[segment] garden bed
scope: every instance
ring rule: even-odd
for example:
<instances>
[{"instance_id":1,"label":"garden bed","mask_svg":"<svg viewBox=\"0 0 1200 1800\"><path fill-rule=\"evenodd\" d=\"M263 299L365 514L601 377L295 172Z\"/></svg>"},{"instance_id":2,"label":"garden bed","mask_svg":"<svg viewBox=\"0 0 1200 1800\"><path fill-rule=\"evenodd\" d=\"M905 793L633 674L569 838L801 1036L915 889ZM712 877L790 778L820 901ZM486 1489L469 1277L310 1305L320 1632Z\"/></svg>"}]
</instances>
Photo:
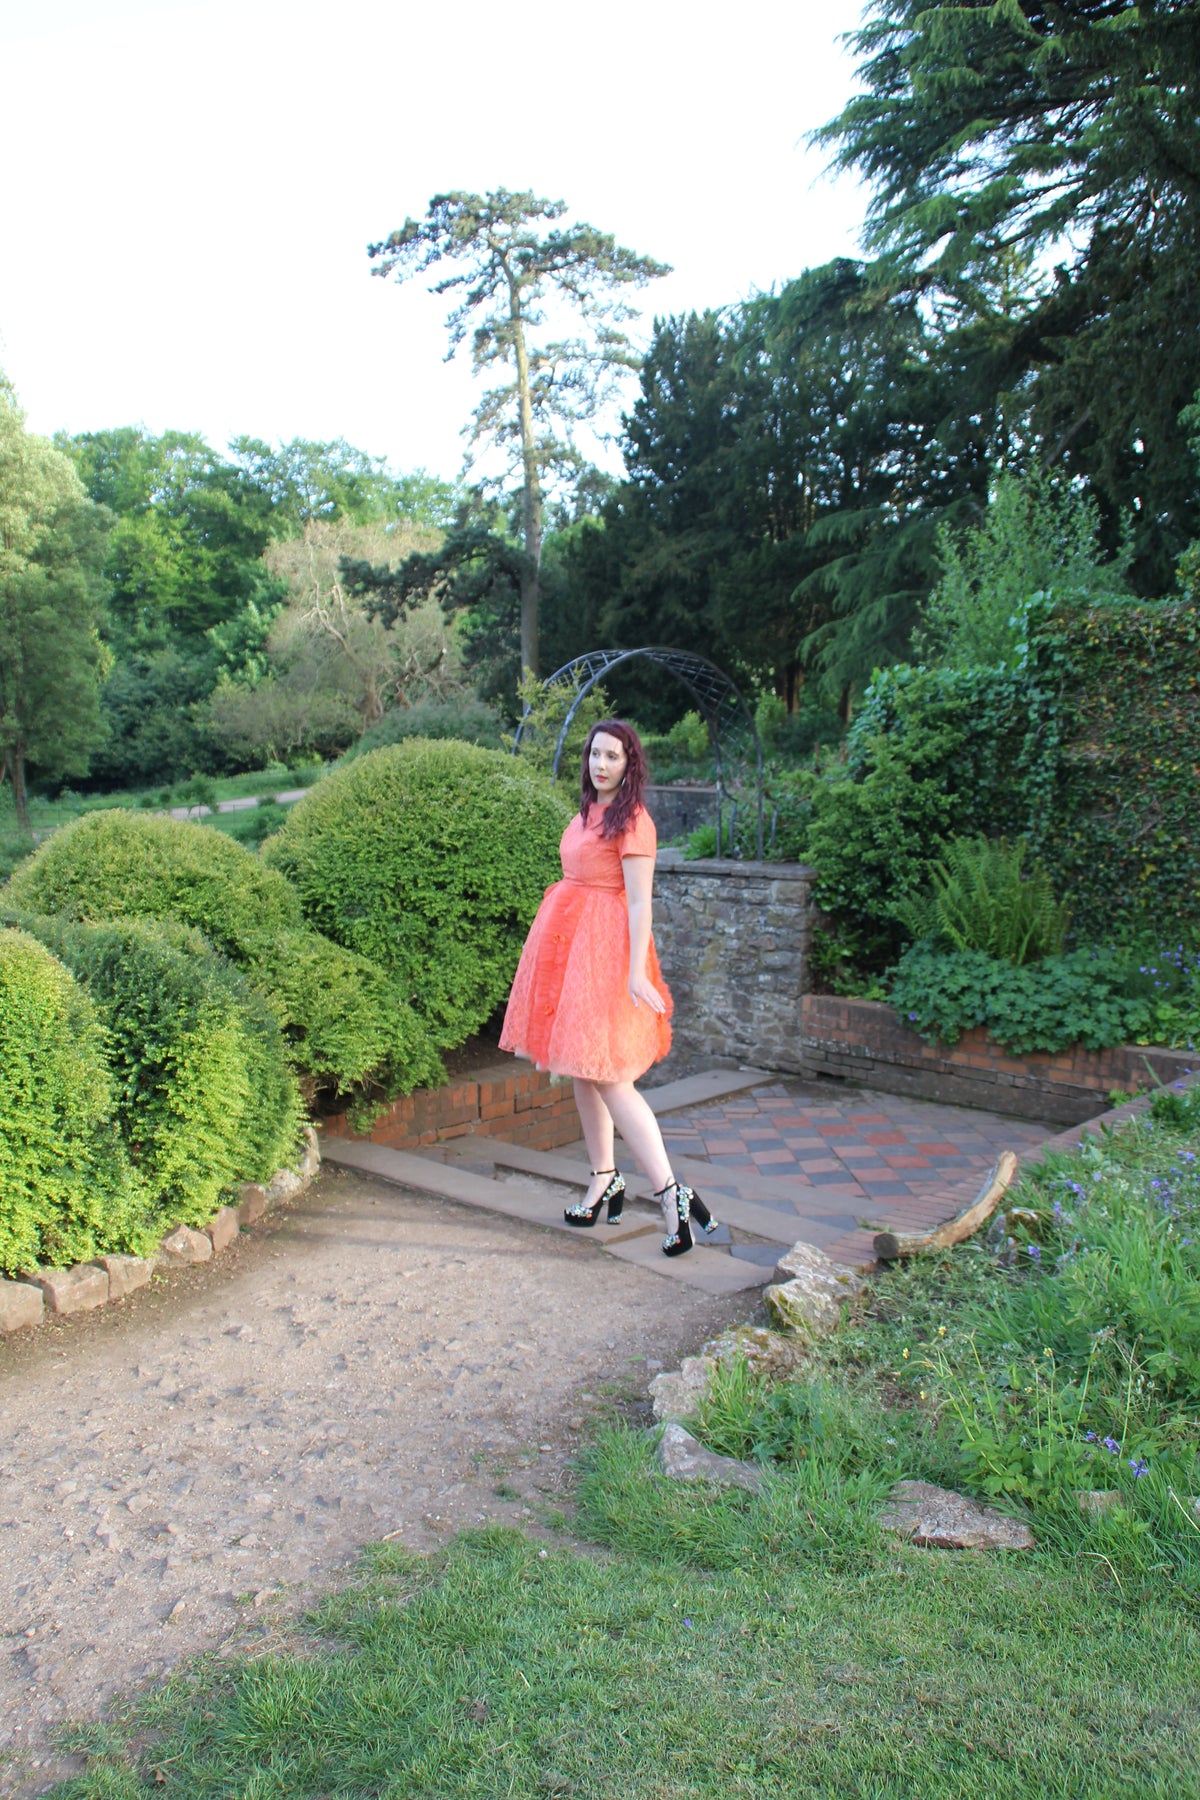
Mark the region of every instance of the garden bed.
<instances>
[{"instance_id":1,"label":"garden bed","mask_svg":"<svg viewBox=\"0 0 1200 1800\"><path fill-rule=\"evenodd\" d=\"M1128 1094L1181 1079L1200 1062L1193 1053L1132 1044L1094 1051L1075 1046L1065 1052L1013 1055L979 1027L966 1031L953 1047L928 1042L901 1020L888 1004L809 993L801 998L799 1018L801 1055L805 1072L843 1078L885 1091L1076 1126L1104 1110L1114 1089Z\"/></svg>"}]
</instances>

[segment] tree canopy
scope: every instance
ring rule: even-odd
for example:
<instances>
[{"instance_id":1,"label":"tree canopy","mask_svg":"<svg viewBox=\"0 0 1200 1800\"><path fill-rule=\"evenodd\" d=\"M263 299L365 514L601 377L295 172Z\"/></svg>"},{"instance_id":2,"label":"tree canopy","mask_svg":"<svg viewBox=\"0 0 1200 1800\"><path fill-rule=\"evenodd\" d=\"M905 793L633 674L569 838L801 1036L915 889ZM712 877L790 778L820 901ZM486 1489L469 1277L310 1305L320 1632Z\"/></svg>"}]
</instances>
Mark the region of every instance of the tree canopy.
<instances>
[{"instance_id":1,"label":"tree canopy","mask_svg":"<svg viewBox=\"0 0 1200 1800\"><path fill-rule=\"evenodd\" d=\"M538 605L545 487L557 476L578 472L582 459L574 439L574 427L595 417L613 395L618 377L638 363L624 326L634 314L621 293L669 272L666 266L639 255L588 224L556 225L567 211L565 203L501 188L482 195L458 191L433 196L423 221L409 218L385 240L368 246L374 275L404 281L448 263L459 266L431 285L434 294L461 293L447 320L451 357L469 336L475 374L504 370L504 379L483 393L471 427L471 442L497 447L520 478L524 562L520 572L521 661L526 671L538 670ZM583 326L581 335L534 340L531 334L546 323L545 303L557 310L572 309Z\"/></svg>"},{"instance_id":2,"label":"tree canopy","mask_svg":"<svg viewBox=\"0 0 1200 1800\"><path fill-rule=\"evenodd\" d=\"M865 173L874 189L867 233L881 290L919 292L959 328L965 372L995 393L1027 386L1032 426L1045 459L1091 481L1113 524L1123 512L1136 518L1134 573L1144 591L1163 591L1176 558L1200 522L1200 493L1178 419L1200 381L1200 108L1200 16L1193 0L1056 0L870 1L862 28L851 34L865 87L817 137L835 149L837 166Z\"/></svg>"},{"instance_id":3,"label":"tree canopy","mask_svg":"<svg viewBox=\"0 0 1200 1800\"><path fill-rule=\"evenodd\" d=\"M106 734L99 709L99 686L107 661L98 631L103 615L106 514L86 497L71 462L45 439L28 432L10 387L0 376L0 757L12 781L19 828L29 830L26 773L31 766L48 777L78 776L87 772L90 754Z\"/></svg>"}]
</instances>

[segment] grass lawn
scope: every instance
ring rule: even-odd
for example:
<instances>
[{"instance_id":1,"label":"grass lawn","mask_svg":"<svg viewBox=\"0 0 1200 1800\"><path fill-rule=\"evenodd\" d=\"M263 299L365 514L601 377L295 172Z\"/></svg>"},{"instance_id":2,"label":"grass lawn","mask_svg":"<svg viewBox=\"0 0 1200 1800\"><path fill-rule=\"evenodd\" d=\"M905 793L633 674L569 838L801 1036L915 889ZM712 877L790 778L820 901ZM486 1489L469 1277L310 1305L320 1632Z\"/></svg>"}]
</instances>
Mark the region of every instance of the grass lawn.
<instances>
[{"instance_id":1,"label":"grass lawn","mask_svg":"<svg viewBox=\"0 0 1200 1800\"><path fill-rule=\"evenodd\" d=\"M0 786L0 881L9 875L47 833L87 812L111 808L160 811L173 807L196 805L198 796L193 780L152 788L122 790L108 794L78 794L69 789L53 799L31 794L29 806L32 836L17 829L11 786L6 782ZM323 772L320 765L224 777L202 778L203 803L240 798L263 796L314 785ZM243 813L217 814L204 821L250 844L256 844L282 823L288 809L263 803Z\"/></svg>"},{"instance_id":2,"label":"grass lawn","mask_svg":"<svg viewBox=\"0 0 1200 1800\"><path fill-rule=\"evenodd\" d=\"M205 1664L157 1692L122 1723L82 1739L94 1752L90 1774L55 1791L57 1800L126 1800L157 1794L199 1800L331 1800L335 1797L577 1796L672 1800L703 1796L1017 1797L1190 1796L1200 1747L1195 1624L1164 1596L1132 1602L1101 1566L1044 1556L1000 1559L862 1544L829 1567L800 1518L807 1545L716 1572L670 1560L551 1551L504 1529L463 1535L434 1560L383 1545L367 1555L358 1582L323 1608L295 1649L233 1666ZM757 1502L736 1502L751 1543ZM650 1499L659 1484L644 1467L638 1477Z\"/></svg>"},{"instance_id":3,"label":"grass lawn","mask_svg":"<svg viewBox=\"0 0 1200 1800\"><path fill-rule=\"evenodd\" d=\"M579 1460L571 1546L553 1547L500 1528L464 1534L430 1559L384 1544L367 1552L356 1580L261 1658L203 1662L72 1742L90 1755L88 1774L56 1789L56 1800L405 1800L496 1799L679 1800L812 1795L884 1800L1092 1800L1193 1796L1200 1757L1200 1520L1189 1510L1197 1476L1196 1270L1191 1233L1200 1220L1200 1090L1162 1095L1153 1115L1026 1178L1008 1218L1022 1240L1013 1266L972 1245L879 1276L869 1311L817 1350L803 1378L771 1383L736 1361L715 1381L696 1428L714 1449L757 1458L765 1474L758 1495L673 1484L657 1472L649 1434L609 1416ZM875 1527L877 1503L901 1474L952 1484L1030 1518L1039 1547L1024 1554L927 1551L896 1543ZM1075 1498L1080 1487L1114 1490L1117 1509L1085 1514Z\"/></svg>"}]
</instances>

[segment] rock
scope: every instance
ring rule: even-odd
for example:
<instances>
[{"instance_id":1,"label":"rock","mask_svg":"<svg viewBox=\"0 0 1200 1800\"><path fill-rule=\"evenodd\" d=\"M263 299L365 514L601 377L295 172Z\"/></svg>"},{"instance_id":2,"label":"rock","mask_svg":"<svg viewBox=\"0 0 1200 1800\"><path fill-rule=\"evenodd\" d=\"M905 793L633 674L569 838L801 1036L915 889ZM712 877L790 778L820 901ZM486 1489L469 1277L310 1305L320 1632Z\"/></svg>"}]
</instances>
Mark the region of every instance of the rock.
<instances>
[{"instance_id":1,"label":"rock","mask_svg":"<svg viewBox=\"0 0 1200 1800\"><path fill-rule=\"evenodd\" d=\"M1086 1514L1098 1516L1124 1507L1125 1503L1123 1495L1117 1490L1084 1490L1077 1492L1076 1499L1081 1511Z\"/></svg>"},{"instance_id":2,"label":"rock","mask_svg":"<svg viewBox=\"0 0 1200 1800\"><path fill-rule=\"evenodd\" d=\"M785 1380L801 1374L808 1366L811 1359L808 1347L793 1334L780 1332L761 1327L742 1325L727 1330L703 1346L703 1353L723 1364L742 1356L755 1373L774 1380Z\"/></svg>"},{"instance_id":3,"label":"rock","mask_svg":"<svg viewBox=\"0 0 1200 1800\"><path fill-rule=\"evenodd\" d=\"M209 1238L214 1252L219 1252L235 1239L239 1230L238 1210L231 1206L223 1206L213 1217L205 1228L206 1234Z\"/></svg>"},{"instance_id":4,"label":"rock","mask_svg":"<svg viewBox=\"0 0 1200 1800\"><path fill-rule=\"evenodd\" d=\"M708 1394L711 1377L717 1365L716 1360L707 1354L685 1358L680 1369L655 1375L649 1390L656 1422L673 1421L693 1416Z\"/></svg>"},{"instance_id":5,"label":"rock","mask_svg":"<svg viewBox=\"0 0 1200 1800\"><path fill-rule=\"evenodd\" d=\"M0 1278L0 1331L7 1332L30 1326L40 1325L43 1318L45 1303L41 1290L31 1283Z\"/></svg>"},{"instance_id":6,"label":"rock","mask_svg":"<svg viewBox=\"0 0 1200 1800\"><path fill-rule=\"evenodd\" d=\"M303 1190L304 1184L298 1172L290 1169L280 1169L274 1174L266 1185L265 1192L266 1203L268 1207L281 1201L295 1197Z\"/></svg>"},{"instance_id":7,"label":"rock","mask_svg":"<svg viewBox=\"0 0 1200 1800\"><path fill-rule=\"evenodd\" d=\"M206 1234L181 1224L172 1230L161 1242L159 1249L160 1260L168 1266L177 1267L206 1262L213 1257L213 1244Z\"/></svg>"},{"instance_id":8,"label":"rock","mask_svg":"<svg viewBox=\"0 0 1200 1800\"><path fill-rule=\"evenodd\" d=\"M53 1314L70 1315L103 1305L109 1299L109 1276L105 1270L92 1264L83 1264L64 1269L35 1269L20 1279L41 1290L47 1309Z\"/></svg>"},{"instance_id":9,"label":"rock","mask_svg":"<svg viewBox=\"0 0 1200 1800\"><path fill-rule=\"evenodd\" d=\"M301 1158L298 1171L303 1182L307 1187L319 1172L321 1161L319 1139L314 1127L309 1123L305 1128L305 1145Z\"/></svg>"},{"instance_id":10,"label":"rock","mask_svg":"<svg viewBox=\"0 0 1200 1800\"><path fill-rule=\"evenodd\" d=\"M262 1217L266 1209L266 1190L261 1184L248 1183L242 1185L239 1191L240 1196L237 1211L240 1226L246 1226L255 1222Z\"/></svg>"},{"instance_id":11,"label":"rock","mask_svg":"<svg viewBox=\"0 0 1200 1800\"><path fill-rule=\"evenodd\" d=\"M93 1259L96 1266L104 1269L109 1279L109 1300L117 1300L148 1284L156 1266L154 1260L119 1254L109 1254Z\"/></svg>"},{"instance_id":12,"label":"rock","mask_svg":"<svg viewBox=\"0 0 1200 1800\"><path fill-rule=\"evenodd\" d=\"M896 1484L878 1522L883 1529L895 1532L917 1546L955 1549L1033 1549L1036 1540L1026 1525L953 1491L920 1481L903 1481Z\"/></svg>"},{"instance_id":13,"label":"rock","mask_svg":"<svg viewBox=\"0 0 1200 1800\"><path fill-rule=\"evenodd\" d=\"M305 1128L304 1146L295 1168L280 1169L272 1176L265 1189L266 1205L271 1205L279 1201L296 1197L310 1185L320 1168L320 1152L317 1134L312 1126L308 1124Z\"/></svg>"},{"instance_id":14,"label":"rock","mask_svg":"<svg viewBox=\"0 0 1200 1800\"><path fill-rule=\"evenodd\" d=\"M765 1290L764 1299L770 1312L785 1328L812 1339L828 1336L841 1321L843 1305L854 1300L864 1291L865 1283L851 1269L833 1263L820 1249L800 1241L776 1265L776 1282Z\"/></svg>"},{"instance_id":15,"label":"rock","mask_svg":"<svg viewBox=\"0 0 1200 1800\"><path fill-rule=\"evenodd\" d=\"M674 1480L699 1481L721 1486L734 1486L753 1492L761 1488L762 1472L749 1463L718 1455L701 1446L693 1436L677 1423L668 1423L664 1429L657 1448L657 1459L664 1474Z\"/></svg>"}]
</instances>

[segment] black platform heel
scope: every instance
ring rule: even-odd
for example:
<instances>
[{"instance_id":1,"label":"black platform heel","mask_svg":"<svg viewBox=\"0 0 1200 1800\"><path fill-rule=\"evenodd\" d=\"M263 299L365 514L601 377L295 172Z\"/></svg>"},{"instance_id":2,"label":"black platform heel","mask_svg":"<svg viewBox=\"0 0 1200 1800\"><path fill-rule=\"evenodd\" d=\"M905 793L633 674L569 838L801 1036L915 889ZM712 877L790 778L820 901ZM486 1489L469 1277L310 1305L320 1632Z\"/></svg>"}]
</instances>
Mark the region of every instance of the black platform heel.
<instances>
[{"instance_id":1,"label":"black platform heel","mask_svg":"<svg viewBox=\"0 0 1200 1800\"><path fill-rule=\"evenodd\" d=\"M719 1222L691 1186L673 1181L654 1194L659 1201L674 1188L677 1229L665 1237L661 1247L664 1255L671 1257L679 1256L692 1248L694 1242L690 1226L693 1217L707 1237L718 1229Z\"/></svg>"},{"instance_id":2,"label":"black platform heel","mask_svg":"<svg viewBox=\"0 0 1200 1800\"><path fill-rule=\"evenodd\" d=\"M595 1225L601 1209L607 1201L608 1208L606 1222L610 1225L616 1224L621 1216L626 1188L625 1178L615 1168L611 1170L592 1170L591 1175L609 1174L613 1177L590 1208L580 1202L564 1210L564 1220L570 1226L587 1228Z\"/></svg>"}]
</instances>

